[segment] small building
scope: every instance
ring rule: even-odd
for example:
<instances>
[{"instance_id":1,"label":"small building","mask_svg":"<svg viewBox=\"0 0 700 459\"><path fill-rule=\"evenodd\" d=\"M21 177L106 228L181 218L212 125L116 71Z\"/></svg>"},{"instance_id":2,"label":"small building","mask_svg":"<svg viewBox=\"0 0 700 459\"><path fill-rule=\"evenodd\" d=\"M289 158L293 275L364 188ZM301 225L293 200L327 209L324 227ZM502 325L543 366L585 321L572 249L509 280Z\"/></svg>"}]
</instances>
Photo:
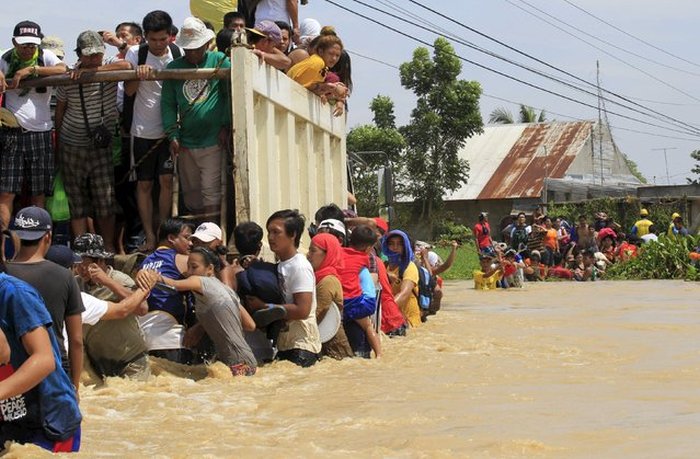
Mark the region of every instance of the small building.
<instances>
[{"instance_id":1,"label":"small building","mask_svg":"<svg viewBox=\"0 0 700 459\"><path fill-rule=\"evenodd\" d=\"M549 202L580 201L597 197L636 195L636 188L642 184L632 173L624 156L615 145L608 127L599 125L596 121L554 122L524 124L486 125L482 134L471 137L460 151L460 158L467 160L470 166L469 179L461 188L444 197L446 208L459 221L465 224L473 224L480 211L489 212L493 227L504 218L522 211L530 214L539 206L545 206Z\"/></svg>"}]
</instances>

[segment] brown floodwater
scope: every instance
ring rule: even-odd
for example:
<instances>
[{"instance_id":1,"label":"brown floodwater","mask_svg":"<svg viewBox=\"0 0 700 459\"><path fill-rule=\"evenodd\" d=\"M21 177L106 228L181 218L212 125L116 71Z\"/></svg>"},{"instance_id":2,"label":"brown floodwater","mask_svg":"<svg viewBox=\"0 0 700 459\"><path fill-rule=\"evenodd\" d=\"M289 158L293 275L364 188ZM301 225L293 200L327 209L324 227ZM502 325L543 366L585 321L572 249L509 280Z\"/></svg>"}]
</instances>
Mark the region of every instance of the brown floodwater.
<instances>
[{"instance_id":1,"label":"brown floodwater","mask_svg":"<svg viewBox=\"0 0 700 459\"><path fill-rule=\"evenodd\" d=\"M82 455L130 457L499 457L621 457L680 458L695 457L700 448L700 284L675 281L556 283L528 284L524 290L474 292L471 282L447 282L444 309L407 338L384 339L385 358L378 360L325 360L308 370L284 362L261 368L255 377L233 379L223 366L193 369L186 378L181 368L156 363L157 376L145 383L112 379L103 388L81 387L81 407L84 415ZM11 454L24 457L42 455L36 448L12 446Z\"/></svg>"}]
</instances>

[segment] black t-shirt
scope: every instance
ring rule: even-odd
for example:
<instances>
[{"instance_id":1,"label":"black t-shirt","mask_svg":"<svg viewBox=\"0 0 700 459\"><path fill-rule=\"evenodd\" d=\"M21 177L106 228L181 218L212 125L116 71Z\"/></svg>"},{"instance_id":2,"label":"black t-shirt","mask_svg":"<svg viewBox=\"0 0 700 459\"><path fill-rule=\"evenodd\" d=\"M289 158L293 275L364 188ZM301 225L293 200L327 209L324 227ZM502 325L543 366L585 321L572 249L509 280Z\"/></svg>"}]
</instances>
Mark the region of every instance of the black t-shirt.
<instances>
[{"instance_id":1,"label":"black t-shirt","mask_svg":"<svg viewBox=\"0 0 700 459\"><path fill-rule=\"evenodd\" d=\"M6 265L7 273L25 281L36 289L43 299L52 320L52 327L57 338L64 368L68 369L68 358L64 343L64 335L63 331L66 316L80 314L85 311L80 294L80 290L74 277L69 270L48 260L43 260L39 262L26 263L8 262Z\"/></svg>"}]
</instances>

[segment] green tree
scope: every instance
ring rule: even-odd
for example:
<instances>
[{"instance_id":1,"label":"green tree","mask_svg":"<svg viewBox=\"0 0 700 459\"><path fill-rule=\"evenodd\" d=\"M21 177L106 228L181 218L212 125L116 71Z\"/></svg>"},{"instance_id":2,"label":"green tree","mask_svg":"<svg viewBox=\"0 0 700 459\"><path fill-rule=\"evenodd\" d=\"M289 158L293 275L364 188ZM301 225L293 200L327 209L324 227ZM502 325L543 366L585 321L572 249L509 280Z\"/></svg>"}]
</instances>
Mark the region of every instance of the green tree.
<instances>
[{"instance_id":1,"label":"green tree","mask_svg":"<svg viewBox=\"0 0 700 459\"><path fill-rule=\"evenodd\" d=\"M413 91L417 98L417 102L408 125L399 129L408 143L402 163L402 177L398 180L400 194L413 197L418 215L432 227L432 216L443 206L442 196L459 188L468 178L469 164L464 160L459 158L458 153L468 138L483 131L483 123L479 108L479 99L482 92L479 82L458 79L462 66L451 44L443 37L436 39L432 60L427 48L420 47L414 51L412 61L400 65L401 82L404 87Z\"/></svg>"},{"instance_id":2,"label":"green tree","mask_svg":"<svg viewBox=\"0 0 700 459\"><path fill-rule=\"evenodd\" d=\"M695 178L687 178L688 184L700 184L700 150L695 150L690 153L691 158L693 158L696 162L694 166L691 170L691 173L695 174Z\"/></svg>"},{"instance_id":3,"label":"green tree","mask_svg":"<svg viewBox=\"0 0 700 459\"><path fill-rule=\"evenodd\" d=\"M529 123L546 122L546 113L544 110L540 111L539 116L533 108L520 103L519 110L519 116L518 123ZM492 111L489 117L489 123L494 124L514 124L514 118L511 112L507 109L503 107L498 107Z\"/></svg>"},{"instance_id":4,"label":"green tree","mask_svg":"<svg viewBox=\"0 0 700 459\"><path fill-rule=\"evenodd\" d=\"M387 157L380 154L362 154L362 152L385 152L393 166L397 163L406 144L402 134L395 128L394 103L389 97L377 95L369 105L374 115L374 124L361 125L351 129L346 138L348 153L358 153L359 161L351 161L351 166L355 195L358 201L358 214L365 216L374 216L378 215L377 175L376 170L385 165Z\"/></svg>"}]
</instances>

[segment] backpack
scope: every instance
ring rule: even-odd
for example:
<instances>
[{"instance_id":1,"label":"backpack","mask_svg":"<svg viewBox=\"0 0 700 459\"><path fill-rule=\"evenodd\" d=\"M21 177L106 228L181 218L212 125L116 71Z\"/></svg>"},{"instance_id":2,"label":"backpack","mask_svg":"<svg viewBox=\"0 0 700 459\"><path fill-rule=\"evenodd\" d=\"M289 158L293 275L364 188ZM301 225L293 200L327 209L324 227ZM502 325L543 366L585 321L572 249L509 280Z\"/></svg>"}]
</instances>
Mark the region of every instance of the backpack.
<instances>
[{"instance_id":1,"label":"backpack","mask_svg":"<svg viewBox=\"0 0 700 459\"><path fill-rule=\"evenodd\" d=\"M422 266L418 268L419 273L418 294L417 298L420 308L426 310L430 308L433 297L433 293L437 283L436 277L432 275L429 270Z\"/></svg>"},{"instance_id":2,"label":"backpack","mask_svg":"<svg viewBox=\"0 0 700 459\"><path fill-rule=\"evenodd\" d=\"M125 92L123 102L123 109L121 115L120 123L122 127L126 132L130 132L133 121L133 113L136 94L128 96ZM148 55L148 43L144 43L139 46L138 53L138 58L137 65L145 65ZM182 55L180 48L174 44L170 42L169 47L174 60L180 58Z\"/></svg>"},{"instance_id":3,"label":"backpack","mask_svg":"<svg viewBox=\"0 0 700 459\"><path fill-rule=\"evenodd\" d=\"M527 247L529 237L525 227L520 228L516 226L513 230L511 234L511 247L515 249L516 251L521 250L521 243L523 247Z\"/></svg>"},{"instance_id":4,"label":"backpack","mask_svg":"<svg viewBox=\"0 0 700 459\"><path fill-rule=\"evenodd\" d=\"M284 304L284 298L280 284L278 272L276 264L271 263L258 260L250 264L248 268L236 275L238 291L241 300L244 305L246 296L256 296L266 303L279 304Z\"/></svg>"}]
</instances>

